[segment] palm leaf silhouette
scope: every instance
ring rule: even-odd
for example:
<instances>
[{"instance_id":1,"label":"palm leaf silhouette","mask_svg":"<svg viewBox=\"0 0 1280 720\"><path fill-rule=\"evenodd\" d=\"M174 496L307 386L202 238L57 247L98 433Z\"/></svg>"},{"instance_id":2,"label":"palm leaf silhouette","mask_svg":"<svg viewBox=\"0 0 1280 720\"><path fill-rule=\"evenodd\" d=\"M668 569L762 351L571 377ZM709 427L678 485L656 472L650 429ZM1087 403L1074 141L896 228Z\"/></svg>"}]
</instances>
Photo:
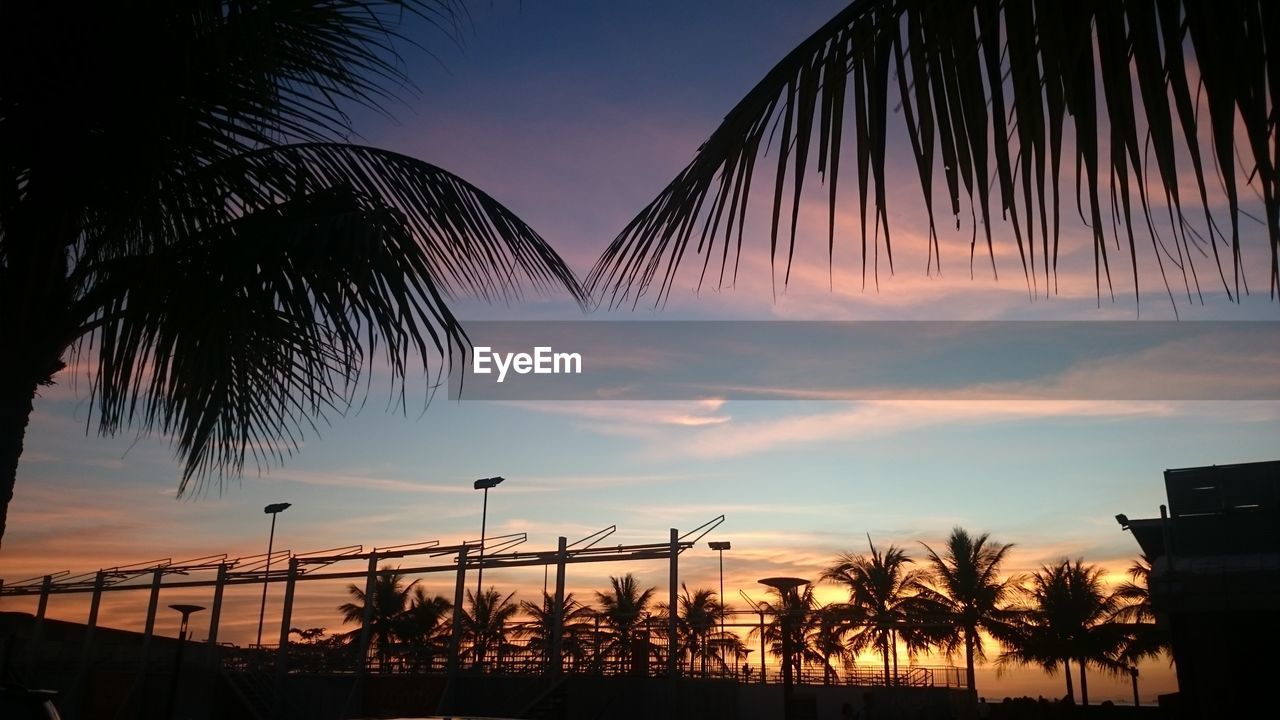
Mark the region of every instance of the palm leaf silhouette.
<instances>
[{"instance_id":1,"label":"palm leaf silhouette","mask_svg":"<svg viewBox=\"0 0 1280 720\"><path fill-rule=\"evenodd\" d=\"M944 4L927 0L855 0L786 56L729 112L686 167L617 236L588 275L588 290L611 305L639 301L648 291L664 302L689 251L702 256L699 280L719 287L736 280L749 198L761 153L773 151L771 206L768 258L786 287L795 251L802 190L814 168L828 185L827 256L833 256L844 145L851 145L864 287L869 265L877 280L882 252L891 273L893 258L885 176L891 106L899 104L929 221L929 268L941 263L935 218L934 173L941 172L950 214L973 218L970 267L978 244L984 244L995 272L993 225L996 215L1008 218L1030 292L1055 292L1059 244L1065 167L1074 163L1075 205L1092 236L1097 294L1113 286L1106 225L1130 257L1137 296L1139 242L1149 242L1172 300L1169 268L1177 269L1188 298L1201 292L1195 259L1211 253L1224 288L1233 299L1248 288L1241 255L1239 164L1265 204L1272 294L1280 277L1280 190L1276 168L1275 86L1280 80L1280 61L1267 40L1280 32L1280 10L1263 1L1133 0L1068 3L988 0ZM1199 198L1182 198L1177 177L1189 162ZM1216 178L1228 209L1225 223L1213 212L1209 189ZM1207 119L1211 143L1204 149L1196 128ZM1159 230L1160 203L1167 205L1168 229ZM1190 213L1203 218L1202 233L1189 221Z\"/></svg>"},{"instance_id":2,"label":"palm leaf silhouette","mask_svg":"<svg viewBox=\"0 0 1280 720\"><path fill-rule=\"evenodd\" d=\"M385 366L399 405L411 365L421 362L431 381L468 350L467 336L446 302L457 293L499 301L519 297L523 289L565 288L581 305L584 295L572 273L542 237L492 197L442 168L394 153L352 143L351 107L384 113L413 87L397 48L420 37L423 24L456 41L466 16L457 0L312 1L306 0L186 0L163 3L92 2L72 9L41 3L0 4L0 210L0 337L8 351L0 359L0 537L35 393L72 360L88 368L98 431L110 435L127 428L167 435L183 467L178 491L242 473L248 459L260 466L281 460L333 412L342 412L361 400L360 382L376 362Z\"/></svg>"}]
</instances>

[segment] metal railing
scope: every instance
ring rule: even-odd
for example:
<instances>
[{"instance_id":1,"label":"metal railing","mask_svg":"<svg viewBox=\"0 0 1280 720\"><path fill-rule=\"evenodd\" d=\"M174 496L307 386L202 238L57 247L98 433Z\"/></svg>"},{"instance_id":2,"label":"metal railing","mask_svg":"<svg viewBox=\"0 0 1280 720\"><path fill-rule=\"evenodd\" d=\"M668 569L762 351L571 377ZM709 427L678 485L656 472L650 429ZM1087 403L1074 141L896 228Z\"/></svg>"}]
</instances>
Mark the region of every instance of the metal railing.
<instances>
[{"instance_id":1,"label":"metal railing","mask_svg":"<svg viewBox=\"0 0 1280 720\"><path fill-rule=\"evenodd\" d=\"M664 677L667 672L667 642L660 628L666 621L656 617L650 621L650 628L636 631L628 645L607 634L588 633L564 640L562 674L572 675ZM965 688L965 671L961 667L906 665L890 671L887 683L881 664L864 664L826 669L820 663L804 663L794 677L798 685L887 686ZM469 674L495 674L525 676L547 676L552 670L546 645L538 639L511 637L500 643L477 644L466 640L460 644L460 671ZM430 643L390 643L383 649L373 644L365 663L368 672L375 674L446 674L449 658L447 638ZM288 671L297 674L345 674L359 671L354 643L339 643L332 639L318 643L292 643ZM722 659L713 655L691 658L689 652L681 652L678 665L680 677L733 680L750 683L762 682L758 667L746 664L739 658ZM221 667L231 672L261 672L273 669L276 657L273 647L221 649ZM781 682L780 664L769 662L763 683ZM515 626L512 635L520 634L521 627Z\"/></svg>"}]
</instances>

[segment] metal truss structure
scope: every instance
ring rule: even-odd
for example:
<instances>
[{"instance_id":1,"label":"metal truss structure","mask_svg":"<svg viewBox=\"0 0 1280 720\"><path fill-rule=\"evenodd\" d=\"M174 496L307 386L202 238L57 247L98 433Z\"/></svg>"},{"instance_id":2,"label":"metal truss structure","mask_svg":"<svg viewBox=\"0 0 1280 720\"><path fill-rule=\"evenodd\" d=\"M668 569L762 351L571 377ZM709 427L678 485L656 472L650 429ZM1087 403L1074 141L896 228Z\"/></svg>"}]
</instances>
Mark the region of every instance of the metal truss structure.
<instances>
[{"instance_id":1,"label":"metal truss structure","mask_svg":"<svg viewBox=\"0 0 1280 720\"><path fill-rule=\"evenodd\" d=\"M562 614L567 564L598 562L622 562L665 559L669 561L669 607L676 607L679 582L679 556L726 520L723 514L685 533L671 528L668 542L609 546L602 543L617 531L614 524L571 543L561 535L554 550L524 551L516 549L527 543L527 533L510 534L445 546L434 540L365 550L361 544L297 554L284 550L232 559L223 554L176 562L169 558L103 569L77 575L63 571L6 584L0 579L0 597L39 596L32 641L41 642L48 597L57 594L92 594L84 638L82 674L88 670L103 592L150 590L142 653L144 660L150 647L161 591L182 588L213 588L207 645L217 647L224 589L231 585L285 583L275 671L280 688L289 669L290 633L295 593L299 582L365 578L366 598L374 595L379 563L389 560L413 558L423 563L396 569L406 575L455 572L456 578L447 685L441 712L452 710L452 692L458 675L465 579L468 571L533 566L556 567L553 641L549 674L556 676L563 672ZM357 652L359 678L367 674L373 604L366 603ZM673 648L676 644L676 615L668 617L667 640ZM675 677L679 671L676 653L668 653L668 676ZM358 571L337 568L363 560L367 565ZM192 577L211 573L213 578Z\"/></svg>"}]
</instances>

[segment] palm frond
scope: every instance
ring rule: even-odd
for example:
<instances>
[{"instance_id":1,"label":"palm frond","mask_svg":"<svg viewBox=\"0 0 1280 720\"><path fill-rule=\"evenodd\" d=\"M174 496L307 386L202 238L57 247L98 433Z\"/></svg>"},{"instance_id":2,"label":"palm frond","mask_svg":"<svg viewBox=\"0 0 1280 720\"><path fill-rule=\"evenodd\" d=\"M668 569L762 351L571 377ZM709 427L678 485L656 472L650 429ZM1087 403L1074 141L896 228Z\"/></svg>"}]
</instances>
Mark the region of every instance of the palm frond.
<instances>
[{"instance_id":1,"label":"palm frond","mask_svg":"<svg viewBox=\"0 0 1280 720\"><path fill-rule=\"evenodd\" d=\"M239 474L250 456L260 466L283 458L330 412L343 412L358 399L359 380L379 354L403 399L403 382L415 357L431 375L432 357L441 358L436 374L467 351L467 335L444 301L456 292L492 299L518 298L523 283L539 289L563 285L580 302L583 296L570 270L539 235L497 201L449 172L395 153L357 146L314 143L260 150L208 166L148 201L145 211L127 223L103 223L86 239L72 279L83 292L72 309L81 319L79 351L96 350L98 366L92 391L100 413L99 431L110 435L126 425L169 434L184 465L180 494L191 480Z\"/></svg>"},{"instance_id":2,"label":"palm frond","mask_svg":"<svg viewBox=\"0 0 1280 720\"><path fill-rule=\"evenodd\" d=\"M1201 291L1195 260L1211 253L1228 296L1238 299L1244 277L1239 221L1241 193L1235 170L1241 163L1264 203L1273 297L1280 277L1280 180L1273 155L1280 157L1275 105L1280 63L1269 39L1280 31L1280 10L1265 1L1142 0L1077 2L982 0L954 3L929 0L855 0L783 59L733 108L678 176L624 228L599 259L586 282L591 293L614 306L653 292L659 304L671 293L677 270L691 249L702 258L698 284L731 285L736 279L756 162L764 151L774 151L769 260L784 287L790 278L803 188L813 167L828 184L827 250L834 254L843 144L852 144L864 287L868 265L878 279L881 248L891 273L893 266L886 173L890 108L897 102L916 168L929 224L929 269L941 262L934 213L934 172L942 170L951 215L972 217L971 272L980 232L995 271L994 218L1008 218L1029 292L1056 293L1063 165L1074 161L1078 212L1092 235L1097 295L1112 288L1110 242L1126 248L1138 294L1138 244L1148 242L1172 301L1168 264L1179 274L1188 299ZM1218 183L1228 207L1225 233L1207 189L1212 183L1196 127L1207 119ZM1178 179L1189 161L1198 192L1205 232L1197 232L1185 212ZM1118 227L1106 237L1106 198Z\"/></svg>"}]
</instances>

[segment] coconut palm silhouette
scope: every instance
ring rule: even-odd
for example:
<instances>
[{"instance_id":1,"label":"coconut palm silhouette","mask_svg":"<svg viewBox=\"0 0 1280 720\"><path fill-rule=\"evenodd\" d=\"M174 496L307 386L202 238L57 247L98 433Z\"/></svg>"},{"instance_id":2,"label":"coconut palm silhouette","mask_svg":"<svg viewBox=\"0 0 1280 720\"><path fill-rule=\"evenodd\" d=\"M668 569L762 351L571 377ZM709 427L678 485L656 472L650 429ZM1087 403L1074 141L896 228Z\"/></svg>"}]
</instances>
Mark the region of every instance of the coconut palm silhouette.
<instances>
[{"instance_id":1,"label":"coconut palm silhouette","mask_svg":"<svg viewBox=\"0 0 1280 720\"><path fill-rule=\"evenodd\" d=\"M1198 296L1207 256L1230 299L1248 291L1240 226L1242 196L1256 192L1264 208L1266 233L1253 240L1271 257L1265 272L1273 294L1280 279L1280 179L1273 156L1277 141L1272 7L1265 0L1088 2L933 2L929 0L855 0L776 64L724 118L685 168L616 237L588 276L588 288L608 304L635 303L650 292L659 304L671 292L678 268L692 252L700 255L698 284L719 287L736 282L754 181L763 173L770 220L768 258L778 284L790 279L803 191L815 169L826 185L828 258L835 254L837 208L856 208L863 285L894 263L886 170L891 158L890 124L906 133L928 221L928 273L941 268L936 203L970 225L970 273L980 244L996 270L993 224L1007 218L1030 293L1055 293L1062 215L1077 213L1089 230L1099 298L1112 287L1113 243L1128 256L1137 298L1139 262L1155 263L1169 295ZM935 178L945 185L945 198L935 198ZM854 190L848 197L838 191L851 177ZM1215 210L1218 185L1227 213ZM1180 185L1179 173L1189 173L1191 188ZM772 167L756 167L767 151Z\"/></svg>"},{"instance_id":2,"label":"coconut palm silhouette","mask_svg":"<svg viewBox=\"0 0 1280 720\"><path fill-rule=\"evenodd\" d=\"M81 364L89 376L95 429L106 436L129 428L168 437L182 466L179 494L194 482L240 475L246 465L280 462L330 414L344 411L362 396L360 379L375 361L385 368L404 403L403 381L419 361L432 377L467 349L467 336L446 301L456 293L499 299L519 296L523 287L559 287L582 299L574 275L542 237L492 197L439 167L396 153L351 143L353 107L382 112L412 85L395 50L410 17L456 35L461 7L453 0L312 3L179 0L165 3L99 2L70 8L46 3L3 3L0 12L0 146L0 372L0 538L35 397L69 362Z\"/></svg>"},{"instance_id":3,"label":"coconut palm silhouette","mask_svg":"<svg viewBox=\"0 0 1280 720\"><path fill-rule=\"evenodd\" d=\"M1001 637L1005 650L998 660L999 664L1036 665L1051 673L1061 666L1066 677L1066 695L1074 699L1071 664L1074 659L1079 670L1082 705L1089 705L1087 669L1091 665L1116 676L1128 670L1129 664L1120 660L1126 639L1126 628L1114 620L1120 602L1104 585L1102 567L1064 559L1056 565L1042 567L1032 575L1016 619L1011 624L1011 631Z\"/></svg>"}]
</instances>

